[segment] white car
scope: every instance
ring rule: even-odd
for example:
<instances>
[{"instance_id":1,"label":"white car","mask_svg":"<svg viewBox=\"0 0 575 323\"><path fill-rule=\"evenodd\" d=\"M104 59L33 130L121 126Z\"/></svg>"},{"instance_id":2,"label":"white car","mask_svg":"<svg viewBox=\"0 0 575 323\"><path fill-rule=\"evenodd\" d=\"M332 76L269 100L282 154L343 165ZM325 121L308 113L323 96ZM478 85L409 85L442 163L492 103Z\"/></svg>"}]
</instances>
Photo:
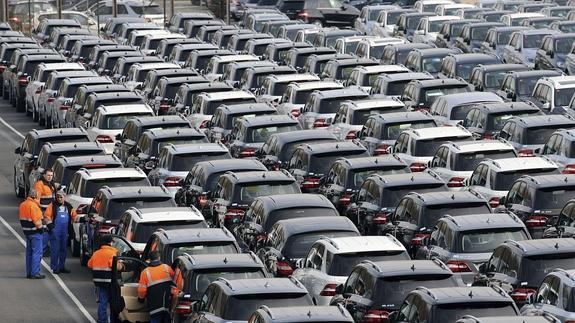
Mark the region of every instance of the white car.
<instances>
[{"instance_id":1,"label":"white car","mask_svg":"<svg viewBox=\"0 0 575 323\"><path fill-rule=\"evenodd\" d=\"M428 163L432 160L435 153L438 147L447 142L466 141L473 140L471 132L460 126L446 126L442 127L437 127L405 130L398 137L393 147L393 152L398 158L409 166L412 172L424 171L428 167Z\"/></svg>"},{"instance_id":2,"label":"white car","mask_svg":"<svg viewBox=\"0 0 575 323\"><path fill-rule=\"evenodd\" d=\"M409 254L403 245L392 235L385 236L366 236L331 238L326 237L320 239L313 244L307 256L298 263L298 267L292 275L305 286L316 305L328 305L335 294L335 288L339 285L345 283L354 266L364 260L377 261L410 260Z\"/></svg>"},{"instance_id":3,"label":"white car","mask_svg":"<svg viewBox=\"0 0 575 323\"><path fill-rule=\"evenodd\" d=\"M533 157L525 158L520 157L516 158L508 158L496 160L486 160L480 163L475 169L470 177L466 182L467 189L475 191L484 197L489 203L492 208L499 206L500 199L507 195L508 191L516 179L526 174L533 176L553 174L558 174L559 170L557 165L547 158L543 157Z\"/></svg>"},{"instance_id":4,"label":"white car","mask_svg":"<svg viewBox=\"0 0 575 323\"><path fill-rule=\"evenodd\" d=\"M379 16L381 12L385 10L389 10L400 9L400 7L393 5L370 5L362 8L359 17L355 20L354 24L354 28L363 34L368 35L373 35L373 29L377 22Z\"/></svg>"},{"instance_id":5,"label":"white car","mask_svg":"<svg viewBox=\"0 0 575 323\"><path fill-rule=\"evenodd\" d=\"M129 89L134 90L139 89L142 85L144 81L148 71L154 70L171 69L181 69L180 65L173 63L136 63L130 67L127 77L124 83Z\"/></svg>"},{"instance_id":6,"label":"white car","mask_svg":"<svg viewBox=\"0 0 575 323\"><path fill-rule=\"evenodd\" d=\"M283 95L279 106L277 107L279 114L290 114L297 117L301 114L301 110L304 106L310 94L316 91L339 89L343 89L344 87L341 83L332 81L312 81L301 83L295 82L288 85Z\"/></svg>"},{"instance_id":7,"label":"white car","mask_svg":"<svg viewBox=\"0 0 575 323\"><path fill-rule=\"evenodd\" d=\"M194 100L188 119L194 127L202 128L206 121L210 120L216 109L223 104L228 105L232 104L253 103L257 102L256 98L251 92L241 91L228 91L207 93L205 92L198 94Z\"/></svg>"},{"instance_id":8,"label":"white car","mask_svg":"<svg viewBox=\"0 0 575 323\"><path fill-rule=\"evenodd\" d=\"M125 125L130 118L142 116L153 116L154 114L153 109L146 105L142 104L134 104L130 105L125 105L103 106L98 107L90 123L92 125L86 130L91 141L97 141L103 146L107 154L112 154L116 140L116 136L122 133Z\"/></svg>"},{"instance_id":9,"label":"white car","mask_svg":"<svg viewBox=\"0 0 575 323\"><path fill-rule=\"evenodd\" d=\"M106 168L102 169L80 169L73 175L68 187L64 188L67 193L66 200L80 213L86 210L92 202L93 197L99 189L105 186L113 187L122 186L151 186L146 174L140 168ZM75 223L73 226L77 243L80 243L80 238L87 238L81 236L79 230L79 223Z\"/></svg>"},{"instance_id":10,"label":"white car","mask_svg":"<svg viewBox=\"0 0 575 323\"><path fill-rule=\"evenodd\" d=\"M408 41L402 38L392 37L378 37L376 38L372 38L364 39L358 43L355 53L359 58L370 58L378 60L381 59L385 46L392 44L404 44Z\"/></svg>"},{"instance_id":11,"label":"white car","mask_svg":"<svg viewBox=\"0 0 575 323\"><path fill-rule=\"evenodd\" d=\"M414 5L414 9L422 13L430 12L428 13L434 13L437 7L441 5L444 5L455 4L455 2L448 0L418 0Z\"/></svg>"},{"instance_id":12,"label":"white car","mask_svg":"<svg viewBox=\"0 0 575 323\"><path fill-rule=\"evenodd\" d=\"M428 170L433 172L439 176L446 182L449 189L454 190L463 190L465 181L471 176L476 166L482 161L486 159L491 159L493 160L505 158L513 158L517 156L513 146L496 140L485 140L475 141L468 141L453 143L446 143L439 147L429 165Z\"/></svg>"},{"instance_id":13,"label":"white car","mask_svg":"<svg viewBox=\"0 0 575 323\"><path fill-rule=\"evenodd\" d=\"M211 82L218 80L223 76L225 70L225 66L235 62L259 61L260 59L254 55L240 54L238 55L234 55L216 56L212 57L206 69L205 77Z\"/></svg>"},{"instance_id":14,"label":"white car","mask_svg":"<svg viewBox=\"0 0 575 323\"><path fill-rule=\"evenodd\" d=\"M472 4L462 3L455 3L457 4L452 4L440 5L436 7L435 12L437 15L442 16L451 16L456 15L456 14L459 9L467 9L476 8L478 7Z\"/></svg>"},{"instance_id":15,"label":"white car","mask_svg":"<svg viewBox=\"0 0 575 323\"><path fill-rule=\"evenodd\" d=\"M413 13L417 12L414 8L407 9L403 9L399 9L383 10L380 12L376 22L372 29L373 35L381 37L388 37L392 36L398 19L400 15L407 13Z\"/></svg>"},{"instance_id":16,"label":"white car","mask_svg":"<svg viewBox=\"0 0 575 323\"><path fill-rule=\"evenodd\" d=\"M500 19L501 22L508 26L521 26L524 20L531 18L545 18L546 16L540 13L514 13L510 14L507 14L502 16Z\"/></svg>"},{"instance_id":17,"label":"white car","mask_svg":"<svg viewBox=\"0 0 575 323\"><path fill-rule=\"evenodd\" d=\"M414 33L412 41L414 43L422 43L426 44L435 45L435 41L443 23L447 21L452 21L462 19L458 16L434 16L428 17L421 18L419 24Z\"/></svg>"}]
</instances>

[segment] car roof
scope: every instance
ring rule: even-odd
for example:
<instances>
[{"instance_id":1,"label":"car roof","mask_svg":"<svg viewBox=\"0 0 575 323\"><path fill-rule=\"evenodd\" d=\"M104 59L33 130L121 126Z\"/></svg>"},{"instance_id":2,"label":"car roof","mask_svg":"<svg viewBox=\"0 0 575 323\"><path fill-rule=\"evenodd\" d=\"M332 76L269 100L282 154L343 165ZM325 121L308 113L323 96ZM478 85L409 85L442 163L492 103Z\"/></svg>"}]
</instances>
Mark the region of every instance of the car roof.
<instances>
[{"instance_id":1,"label":"car roof","mask_svg":"<svg viewBox=\"0 0 575 323\"><path fill-rule=\"evenodd\" d=\"M359 88L341 88L343 89L324 90L315 92L316 94L317 95L322 97L323 98L335 98L339 97L356 96L363 96L367 97L368 95L366 92Z\"/></svg>"},{"instance_id":2,"label":"car roof","mask_svg":"<svg viewBox=\"0 0 575 323\"><path fill-rule=\"evenodd\" d=\"M466 129L458 126L454 127L450 126L442 126L440 127L435 127L415 129L410 129L403 131L411 134L418 139L421 140L450 137L471 137L471 133Z\"/></svg>"},{"instance_id":3,"label":"car roof","mask_svg":"<svg viewBox=\"0 0 575 323\"><path fill-rule=\"evenodd\" d=\"M269 115L265 115L249 117L240 117L237 122L241 123L247 127L256 127L264 125L268 125L283 124L287 125L292 124L294 125L299 124L297 120L290 115L277 115L271 114Z\"/></svg>"},{"instance_id":4,"label":"car roof","mask_svg":"<svg viewBox=\"0 0 575 323\"><path fill-rule=\"evenodd\" d=\"M355 253L375 251L406 251L405 247L392 235L386 235L384 236L363 236L341 237L332 238L326 237L321 237L317 242L324 242L329 249L335 254Z\"/></svg>"},{"instance_id":5,"label":"car roof","mask_svg":"<svg viewBox=\"0 0 575 323\"><path fill-rule=\"evenodd\" d=\"M437 99L448 102L448 106L455 106L463 103L482 102L494 101L495 102L503 102L503 100L497 95L491 92L487 92L475 91L476 92L457 93L444 95Z\"/></svg>"},{"instance_id":6,"label":"car roof","mask_svg":"<svg viewBox=\"0 0 575 323\"><path fill-rule=\"evenodd\" d=\"M238 171L246 170L257 171L267 171L267 168L260 162L256 160L244 159L229 159L225 160L221 160L205 161L196 163L196 166L201 167L205 169L209 169L213 173L217 172Z\"/></svg>"},{"instance_id":7,"label":"car roof","mask_svg":"<svg viewBox=\"0 0 575 323\"><path fill-rule=\"evenodd\" d=\"M233 235L224 227L220 228L196 228L174 229L169 230L159 229L154 234L162 238L166 244L175 244L185 242L203 242L226 241L236 241Z\"/></svg>"},{"instance_id":8,"label":"car roof","mask_svg":"<svg viewBox=\"0 0 575 323\"><path fill-rule=\"evenodd\" d=\"M557 89L567 88L571 88L575 87L575 76L558 76L554 77L549 77L541 78L538 82L538 83L542 81L548 82L552 83L553 87Z\"/></svg>"},{"instance_id":9,"label":"car roof","mask_svg":"<svg viewBox=\"0 0 575 323\"><path fill-rule=\"evenodd\" d=\"M483 202L487 205L487 202L478 194L472 191L454 191L450 192L436 192L422 193L412 192L407 194L406 196L414 196L416 200L419 200L423 202L427 205L435 205L450 204L451 202L456 203Z\"/></svg>"},{"instance_id":10,"label":"car roof","mask_svg":"<svg viewBox=\"0 0 575 323\"><path fill-rule=\"evenodd\" d=\"M93 165L103 164L110 165L114 164L123 167L121 160L117 156L112 154L113 155L94 155L76 156L70 157L62 156L58 158L56 162L62 163L66 167L82 165L86 165L86 168L94 167Z\"/></svg>"},{"instance_id":11,"label":"car roof","mask_svg":"<svg viewBox=\"0 0 575 323\"><path fill-rule=\"evenodd\" d=\"M389 97L383 97L381 98L371 98L363 100L347 101L349 102L349 106L352 110L356 111L369 109L383 107L403 107L406 105L398 99Z\"/></svg>"},{"instance_id":12,"label":"car roof","mask_svg":"<svg viewBox=\"0 0 575 323\"><path fill-rule=\"evenodd\" d=\"M442 55L447 56L445 55L456 53L455 49L449 48L417 48L412 50L412 51L420 53L421 57L426 57Z\"/></svg>"},{"instance_id":13,"label":"car roof","mask_svg":"<svg viewBox=\"0 0 575 323\"><path fill-rule=\"evenodd\" d=\"M512 71L508 74L512 74L515 77L519 78L526 77L546 77L561 76L562 74L561 72L554 70L523 70L519 71Z\"/></svg>"},{"instance_id":14,"label":"car roof","mask_svg":"<svg viewBox=\"0 0 575 323\"><path fill-rule=\"evenodd\" d=\"M99 190L106 194L109 199L117 199L136 198L159 197L171 197L170 193L164 187L152 186L147 186L113 187L109 187L105 186Z\"/></svg>"},{"instance_id":15,"label":"car roof","mask_svg":"<svg viewBox=\"0 0 575 323\"><path fill-rule=\"evenodd\" d=\"M291 82L310 81L319 81L320 79L318 76L310 74L281 74L277 75L273 74L274 75L269 75L268 78L272 79L276 82Z\"/></svg>"},{"instance_id":16,"label":"car roof","mask_svg":"<svg viewBox=\"0 0 575 323\"><path fill-rule=\"evenodd\" d=\"M100 106L96 109L100 111L100 113L105 115L118 114L140 113L149 112L153 116L153 109L147 105L143 104L127 104L125 105Z\"/></svg>"},{"instance_id":17,"label":"car roof","mask_svg":"<svg viewBox=\"0 0 575 323\"><path fill-rule=\"evenodd\" d=\"M303 285L294 278L261 278L226 280L228 279L219 278L211 284L216 284L220 286L220 288L228 290L227 294L235 295L256 294L277 294L281 293L294 294L307 294L307 291Z\"/></svg>"},{"instance_id":18,"label":"car roof","mask_svg":"<svg viewBox=\"0 0 575 323\"><path fill-rule=\"evenodd\" d=\"M272 322L282 323L283 322L305 322L309 321L318 322L354 322L351 316L344 307L340 305L336 306L301 306L279 307L270 307L263 305L257 310L260 312L264 312L266 316L270 318Z\"/></svg>"},{"instance_id":19,"label":"car roof","mask_svg":"<svg viewBox=\"0 0 575 323\"><path fill-rule=\"evenodd\" d=\"M391 277L412 275L416 276L427 275L448 274L453 275L450 269L442 262L436 258L433 260L415 260L373 261L362 261L359 265L369 268L375 269L378 278L387 277Z\"/></svg>"},{"instance_id":20,"label":"car roof","mask_svg":"<svg viewBox=\"0 0 575 323\"><path fill-rule=\"evenodd\" d=\"M466 141L450 142L443 145L462 153L476 152L496 150L507 150L511 151L515 149L508 143L495 140L469 140L471 141Z\"/></svg>"},{"instance_id":21,"label":"car roof","mask_svg":"<svg viewBox=\"0 0 575 323\"><path fill-rule=\"evenodd\" d=\"M309 154L318 154L338 151L342 152L351 151L366 151L365 148L354 143L349 141L342 142L337 142L319 143L309 144L305 143L297 147L296 149L301 149L305 151Z\"/></svg>"},{"instance_id":22,"label":"car roof","mask_svg":"<svg viewBox=\"0 0 575 323\"><path fill-rule=\"evenodd\" d=\"M159 128L161 129L150 129L145 131L144 134L145 134L156 139L166 138L194 136L203 137L206 135L197 129L193 128L169 128L165 129Z\"/></svg>"},{"instance_id":23,"label":"car roof","mask_svg":"<svg viewBox=\"0 0 575 323\"><path fill-rule=\"evenodd\" d=\"M333 133L327 130L317 129L311 129L307 130L303 130L290 132L286 132L273 134L270 138L274 137L277 138L278 142L285 144L293 142L322 139L333 139L335 142L337 139Z\"/></svg>"},{"instance_id":24,"label":"car roof","mask_svg":"<svg viewBox=\"0 0 575 323\"><path fill-rule=\"evenodd\" d=\"M449 223L458 228L458 231L483 230L506 228L525 228L525 224L517 216L512 213L490 213L486 214L481 214L463 215L454 217L450 216L444 217L438 221Z\"/></svg>"},{"instance_id":25,"label":"car roof","mask_svg":"<svg viewBox=\"0 0 575 323\"><path fill-rule=\"evenodd\" d=\"M310 82L297 83L290 84L290 86L294 86L297 90L308 90L312 89L333 88L343 88L343 85L337 82L333 81L312 81Z\"/></svg>"},{"instance_id":26,"label":"car roof","mask_svg":"<svg viewBox=\"0 0 575 323\"><path fill-rule=\"evenodd\" d=\"M118 98L128 98L141 99L142 97L134 92L93 92L95 93L91 93L88 95L95 97L96 100L102 100Z\"/></svg>"},{"instance_id":27,"label":"car roof","mask_svg":"<svg viewBox=\"0 0 575 323\"><path fill-rule=\"evenodd\" d=\"M422 294L431 297L435 304L471 303L478 302L507 302L511 304L513 303L513 299L500 288L488 287L456 287L434 288L430 289L419 287L413 292Z\"/></svg>"},{"instance_id":28,"label":"car roof","mask_svg":"<svg viewBox=\"0 0 575 323\"><path fill-rule=\"evenodd\" d=\"M487 72L494 71L505 71L526 70L530 70L530 69L527 65L519 64L503 64L500 63L496 64L480 64L475 68L479 68L482 69Z\"/></svg>"},{"instance_id":29,"label":"car roof","mask_svg":"<svg viewBox=\"0 0 575 323\"><path fill-rule=\"evenodd\" d=\"M559 32L561 33L555 33L548 36L551 37L555 39L568 38L575 38L575 33L563 33ZM550 17L553 18L557 18L555 17ZM547 18L549 18L548 16Z\"/></svg>"},{"instance_id":30,"label":"car roof","mask_svg":"<svg viewBox=\"0 0 575 323\"><path fill-rule=\"evenodd\" d=\"M383 73L396 72L401 71L410 72L410 70L404 66L402 65L372 65L370 66L359 66L354 69L356 69L361 70L359 71L369 74L378 73Z\"/></svg>"},{"instance_id":31,"label":"car roof","mask_svg":"<svg viewBox=\"0 0 575 323\"><path fill-rule=\"evenodd\" d=\"M165 115L163 116L152 116L136 117L132 118L127 122L132 122L143 126L152 124L171 123L177 122L183 125L189 125L189 121L183 116L179 115Z\"/></svg>"},{"instance_id":32,"label":"car roof","mask_svg":"<svg viewBox=\"0 0 575 323\"><path fill-rule=\"evenodd\" d=\"M281 171L250 171L246 172L240 172L236 173L232 172L228 172L222 176L228 176L233 178L236 183L246 183L265 180L266 181L294 181L293 177L287 172Z\"/></svg>"},{"instance_id":33,"label":"car roof","mask_svg":"<svg viewBox=\"0 0 575 323\"><path fill-rule=\"evenodd\" d=\"M484 62L488 62L499 61L495 56L487 55L489 54L477 53L463 53L461 54L451 54L450 56L456 58L454 59L458 62L478 62L476 63Z\"/></svg>"},{"instance_id":34,"label":"car roof","mask_svg":"<svg viewBox=\"0 0 575 323\"><path fill-rule=\"evenodd\" d=\"M545 35L549 35L553 34L560 33L560 31L548 29L535 29L532 28L523 30L516 31L519 33L523 35L538 35L542 34Z\"/></svg>"},{"instance_id":35,"label":"car roof","mask_svg":"<svg viewBox=\"0 0 575 323\"><path fill-rule=\"evenodd\" d=\"M99 149L104 152L104 150L101 145L95 142L76 142L72 143L58 143L54 144L50 143L46 143L43 147L44 150L53 154L63 151L81 150L86 149L93 149L91 150Z\"/></svg>"},{"instance_id":36,"label":"car roof","mask_svg":"<svg viewBox=\"0 0 575 323\"><path fill-rule=\"evenodd\" d=\"M455 85L468 86L468 83L461 79L447 78L445 79L440 79L418 80L413 80L412 82L424 88L427 87L436 87L442 85Z\"/></svg>"},{"instance_id":37,"label":"car roof","mask_svg":"<svg viewBox=\"0 0 575 323\"><path fill-rule=\"evenodd\" d=\"M387 123L407 121L411 121L428 120L432 121L434 120L429 114L418 111L409 111L405 112L395 112L382 114L378 114L370 117L375 119L377 121L383 123Z\"/></svg>"},{"instance_id":38,"label":"car roof","mask_svg":"<svg viewBox=\"0 0 575 323\"><path fill-rule=\"evenodd\" d=\"M207 99L217 101L217 100L236 99L251 98L255 98L255 97L252 93L244 91L224 91L220 92L215 92L205 93L199 94L206 97Z\"/></svg>"},{"instance_id":39,"label":"car roof","mask_svg":"<svg viewBox=\"0 0 575 323\"><path fill-rule=\"evenodd\" d=\"M199 154L203 152L228 152L228 149L220 143L194 143L190 144L172 145L167 145L162 148L168 150L169 154L171 155L184 154L197 153Z\"/></svg>"},{"instance_id":40,"label":"car roof","mask_svg":"<svg viewBox=\"0 0 575 323\"><path fill-rule=\"evenodd\" d=\"M321 207L333 209L335 210L334 206L331 203L325 196L317 194L284 194L282 195L276 195L262 196L255 199L261 202L264 207L269 210L274 210L295 208L314 207Z\"/></svg>"},{"instance_id":41,"label":"car roof","mask_svg":"<svg viewBox=\"0 0 575 323\"><path fill-rule=\"evenodd\" d=\"M251 112L277 112L277 110L270 105L266 103L243 103L237 104L227 105L223 104L219 106L216 110L220 110L226 115L232 115L243 114Z\"/></svg>"},{"instance_id":42,"label":"car roof","mask_svg":"<svg viewBox=\"0 0 575 323\"><path fill-rule=\"evenodd\" d=\"M147 178L146 174L142 170L138 168L102 168L98 169L82 169L77 172L83 174L86 179L89 180L109 179L116 178L126 178L130 177L141 178Z\"/></svg>"},{"instance_id":43,"label":"car roof","mask_svg":"<svg viewBox=\"0 0 575 323\"><path fill-rule=\"evenodd\" d=\"M525 256L530 256L546 254L553 253L575 253L575 239L571 238L553 238L549 239L540 239L517 241L507 241L504 243L519 249L522 251Z\"/></svg>"},{"instance_id":44,"label":"car roof","mask_svg":"<svg viewBox=\"0 0 575 323\"><path fill-rule=\"evenodd\" d=\"M233 268L264 268L264 267L260 259L255 256L252 252L248 253L226 254L199 254L195 255L185 254L178 257L186 266L187 270L226 268L226 267ZM212 228L206 230L217 230ZM197 229L189 229L192 230L199 230Z\"/></svg>"},{"instance_id":45,"label":"car roof","mask_svg":"<svg viewBox=\"0 0 575 323\"><path fill-rule=\"evenodd\" d=\"M520 170L529 169L557 169L557 165L548 159L543 157L537 157L523 158L515 157L513 158L503 158L495 160L487 159L481 162L482 163L487 164L493 167L497 168L498 171L504 172Z\"/></svg>"},{"instance_id":46,"label":"car roof","mask_svg":"<svg viewBox=\"0 0 575 323\"><path fill-rule=\"evenodd\" d=\"M498 316L482 317L478 318L471 315L465 315L458 319L456 323L543 323L547 322L556 323L562 322L558 320L553 316L544 312L541 316Z\"/></svg>"},{"instance_id":47,"label":"car roof","mask_svg":"<svg viewBox=\"0 0 575 323\"><path fill-rule=\"evenodd\" d=\"M125 211L135 213L136 217L132 217L139 222L155 222L191 220L203 221L204 219L203 215L194 207L173 207L151 208L144 208L140 209L133 207Z\"/></svg>"},{"instance_id":48,"label":"car roof","mask_svg":"<svg viewBox=\"0 0 575 323\"><path fill-rule=\"evenodd\" d=\"M405 73L383 74L378 77L379 78L386 80L388 82L401 81L417 79L428 79L430 80L435 78L431 75L427 73L421 72L407 72ZM468 94L474 93L472 92L470 93L465 93Z\"/></svg>"},{"instance_id":49,"label":"car roof","mask_svg":"<svg viewBox=\"0 0 575 323\"><path fill-rule=\"evenodd\" d=\"M495 113L517 111L532 111L537 112L541 110L534 105L523 102L499 102L495 103L489 102L491 103L479 103L475 105L475 107L485 111Z\"/></svg>"},{"instance_id":50,"label":"car roof","mask_svg":"<svg viewBox=\"0 0 575 323\"><path fill-rule=\"evenodd\" d=\"M566 115L538 115L534 116L513 117L506 122L514 121L526 127L539 127L547 125L560 125L565 124L566 127L572 126L571 127L575 126L575 120L570 117Z\"/></svg>"},{"instance_id":51,"label":"car roof","mask_svg":"<svg viewBox=\"0 0 575 323\"><path fill-rule=\"evenodd\" d=\"M329 217L329 221L326 221L326 217L318 216L320 217L309 217L297 218L281 220L275 223L273 227L281 227L286 234L284 237L287 238L288 236L310 232L333 231L346 231L359 233L353 222L346 217L339 216Z\"/></svg>"},{"instance_id":52,"label":"car roof","mask_svg":"<svg viewBox=\"0 0 575 323\"><path fill-rule=\"evenodd\" d=\"M347 158L341 158L337 159L334 163L345 164L348 168L353 169L357 169L373 167L378 166L406 166L406 164L399 159L396 155L388 154L384 155L369 157Z\"/></svg>"},{"instance_id":53,"label":"car roof","mask_svg":"<svg viewBox=\"0 0 575 323\"><path fill-rule=\"evenodd\" d=\"M532 182L539 188L549 188L565 186L570 186L575 185L575 175L567 174L552 174L548 175L544 175L532 176L525 175L520 178L521 179Z\"/></svg>"},{"instance_id":54,"label":"car roof","mask_svg":"<svg viewBox=\"0 0 575 323\"><path fill-rule=\"evenodd\" d=\"M34 129L28 132L38 139L45 138L63 136L77 135L79 136L84 135L82 136L87 136L86 130L82 128L60 128L56 129L46 129L38 130Z\"/></svg>"},{"instance_id":55,"label":"car roof","mask_svg":"<svg viewBox=\"0 0 575 323\"><path fill-rule=\"evenodd\" d=\"M414 185L427 184L446 184L443 180L433 172L418 172L414 173L394 174L385 175L375 174L368 177L368 179L373 180L377 182L382 186L387 187L401 187Z\"/></svg>"}]
</instances>

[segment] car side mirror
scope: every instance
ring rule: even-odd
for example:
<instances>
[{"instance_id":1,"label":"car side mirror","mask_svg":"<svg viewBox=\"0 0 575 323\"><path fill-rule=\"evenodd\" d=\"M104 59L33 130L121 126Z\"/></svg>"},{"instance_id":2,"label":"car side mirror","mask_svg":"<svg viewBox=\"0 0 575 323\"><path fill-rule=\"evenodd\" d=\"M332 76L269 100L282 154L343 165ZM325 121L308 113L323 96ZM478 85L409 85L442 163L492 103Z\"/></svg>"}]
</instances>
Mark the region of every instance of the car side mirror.
<instances>
[{"instance_id":1,"label":"car side mirror","mask_svg":"<svg viewBox=\"0 0 575 323\"><path fill-rule=\"evenodd\" d=\"M534 293L530 293L529 295L528 293L527 302L529 304L534 304L536 301L536 294Z\"/></svg>"},{"instance_id":2,"label":"car side mirror","mask_svg":"<svg viewBox=\"0 0 575 323\"><path fill-rule=\"evenodd\" d=\"M142 90L142 84L139 84L135 86L135 89L138 90Z\"/></svg>"},{"instance_id":3,"label":"car side mirror","mask_svg":"<svg viewBox=\"0 0 575 323\"><path fill-rule=\"evenodd\" d=\"M156 164L157 165L155 160L151 160L145 163L145 168L149 170L156 168Z\"/></svg>"},{"instance_id":4,"label":"car side mirror","mask_svg":"<svg viewBox=\"0 0 575 323\"><path fill-rule=\"evenodd\" d=\"M395 312L390 313L388 317L388 320L391 322L397 322L399 316L399 312L397 311L393 311Z\"/></svg>"},{"instance_id":5,"label":"car side mirror","mask_svg":"<svg viewBox=\"0 0 575 323\"><path fill-rule=\"evenodd\" d=\"M15 154L19 154L18 155L22 153L22 151L21 147L18 147L14 150Z\"/></svg>"},{"instance_id":6,"label":"car side mirror","mask_svg":"<svg viewBox=\"0 0 575 323\"><path fill-rule=\"evenodd\" d=\"M121 141L123 139L122 134L117 134L115 137L116 140Z\"/></svg>"},{"instance_id":7,"label":"car side mirror","mask_svg":"<svg viewBox=\"0 0 575 323\"><path fill-rule=\"evenodd\" d=\"M343 294L344 289L344 285L342 284L340 284L336 286L335 291L336 294Z\"/></svg>"},{"instance_id":8,"label":"car side mirror","mask_svg":"<svg viewBox=\"0 0 575 323\"><path fill-rule=\"evenodd\" d=\"M506 196L502 197L501 196L499 203L500 205L504 206L506 203Z\"/></svg>"},{"instance_id":9,"label":"car side mirror","mask_svg":"<svg viewBox=\"0 0 575 323\"><path fill-rule=\"evenodd\" d=\"M487 263L484 263L480 265L478 269L479 273L485 274L487 269Z\"/></svg>"},{"instance_id":10,"label":"car side mirror","mask_svg":"<svg viewBox=\"0 0 575 323\"><path fill-rule=\"evenodd\" d=\"M554 58L554 52L552 51L547 51L546 53L550 58Z\"/></svg>"}]
</instances>

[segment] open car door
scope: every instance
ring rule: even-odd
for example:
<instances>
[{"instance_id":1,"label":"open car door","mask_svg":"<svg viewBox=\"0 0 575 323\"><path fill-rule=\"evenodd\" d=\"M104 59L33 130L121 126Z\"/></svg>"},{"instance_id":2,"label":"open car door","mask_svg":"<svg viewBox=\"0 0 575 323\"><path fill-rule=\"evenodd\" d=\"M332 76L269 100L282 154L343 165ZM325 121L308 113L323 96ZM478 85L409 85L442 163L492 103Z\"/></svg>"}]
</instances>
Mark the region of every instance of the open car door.
<instances>
[{"instance_id":1,"label":"open car door","mask_svg":"<svg viewBox=\"0 0 575 323\"><path fill-rule=\"evenodd\" d=\"M119 313L119 317L120 321L137 322L146 322L150 320L149 311L145 303L138 303L138 287L141 272L147 267L147 263L143 262L138 258L123 256L119 256L113 258L112 271L112 277L116 277L112 281L110 302L113 313ZM121 266L117 265L121 262Z\"/></svg>"}]
</instances>

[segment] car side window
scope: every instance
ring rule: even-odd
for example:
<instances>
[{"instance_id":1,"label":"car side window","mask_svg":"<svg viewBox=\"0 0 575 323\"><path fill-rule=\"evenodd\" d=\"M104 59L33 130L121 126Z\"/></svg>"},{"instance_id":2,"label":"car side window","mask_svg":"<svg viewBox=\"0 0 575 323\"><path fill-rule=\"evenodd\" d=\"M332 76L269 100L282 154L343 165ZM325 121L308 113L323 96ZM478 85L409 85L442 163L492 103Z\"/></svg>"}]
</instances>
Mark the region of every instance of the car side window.
<instances>
[{"instance_id":1,"label":"car side window","mask_svg":"<svg viewBox=\"0 0 575 323\"><path fill-rule=\"evenodd\" d=\"M405 322L412 322L408 319L410 318L410 313L414 310L414 306L412 304L414 300L415 296L413 295L409 295L402 304L398 314L398 321Z\"/></svg>"},{"instance_id":2,"label":"car side window","mask_svg":"<svg viewBox=\"0 0 575 323\"><path fill-rule=\"evenodd\" d=\"M394 152L397 153L407 153L408 149L408 138L409 138L408 134L404 133L399 136L394 147Z\"/></svg>"},{"instance_id":3,"label":"car side window","mask_svg":"<svg viewBox=\"0 0 575 323\"><path fill-rule=\"evenodd\" d=\"M349 294L354 294L355 290L355 286L359 278L360 272L360 270L356 269L350 275L345 284L344 293Z\"/></svg>"},{"instance_id":4,"label":"car side window","mask_svg":"<svg viewBox=\"0 0 575 323\"><path fill-rule=\"evenodd\" d=\"M442 147L436 152L435 156L432 161L432 167L445 167L447 166L447 162L448 148L444 147Z\"/></svg>"},{"instance_id":5,"label":"car side window","mask_svg":"<svg viewBox=\"0 0 575 323\"><path fill-rule=\"evenodd\" d=\"M496 272L500 265L502 255L507 248L501 247L495 249L488 263L487 268L487 272Z\"/></svg>"},{"instance_id":6,"label":"car side window","mask_svg":"<svg viewBox=\"0 0 575 323\"><path fill-rule=\"evenodd\" d=\"M560 142L561 141L557 139L561 137L559 135L555 134L556 135L552 135L544 146L542 154L546 155L557 154L559 149L558 148L557 142L559 141Z\"/></svg>"}]
</instances>

